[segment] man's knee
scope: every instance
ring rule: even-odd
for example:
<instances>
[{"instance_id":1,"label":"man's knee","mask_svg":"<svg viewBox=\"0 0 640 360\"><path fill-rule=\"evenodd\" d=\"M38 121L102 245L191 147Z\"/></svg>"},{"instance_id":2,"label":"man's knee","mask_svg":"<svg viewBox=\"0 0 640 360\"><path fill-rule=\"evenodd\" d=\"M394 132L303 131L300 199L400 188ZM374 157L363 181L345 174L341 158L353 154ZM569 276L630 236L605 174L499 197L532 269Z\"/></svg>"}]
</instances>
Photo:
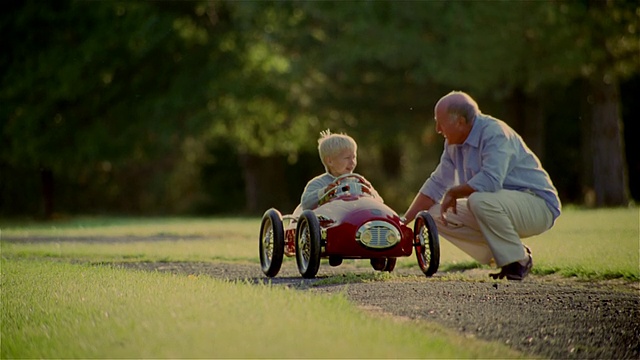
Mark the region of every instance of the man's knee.
<instances>
[{"instance_id":1,"label":"man's knee","mask_svg":"<svg viewBox=\"0 0 640 360\"><path fill-rule=\"evenodd\" d=\"M493 200L494 197L492 193L484 192L473 192L468 198L467 206L471 212L475 215L483 213L486 210L491 207L495 207L495 204Z\"/></svg>"}]
</instances>

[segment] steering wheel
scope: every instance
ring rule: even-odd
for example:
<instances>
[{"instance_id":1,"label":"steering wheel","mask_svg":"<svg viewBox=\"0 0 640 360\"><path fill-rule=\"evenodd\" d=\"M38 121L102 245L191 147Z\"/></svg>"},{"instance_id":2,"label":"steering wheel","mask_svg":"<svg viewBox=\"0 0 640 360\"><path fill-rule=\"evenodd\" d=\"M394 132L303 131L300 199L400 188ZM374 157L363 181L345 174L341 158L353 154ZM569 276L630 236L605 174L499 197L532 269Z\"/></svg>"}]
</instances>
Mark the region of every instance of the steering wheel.
<instances>
[{"instance_id":1,"label":"steering wheel","mask_svg":"<svg viewBox=\"0 0 640 360\"><path fill-rule=\"evenodd\" d=\"M373 196L373 192L371 188L371 184L361 175L354 173L345 174L338 177L327 187L328 189L319 200L319 206L338 196L347 193L364 193ZM357 188L353 188L354 183L358 185Z\"/></svg>"}]
</instances>

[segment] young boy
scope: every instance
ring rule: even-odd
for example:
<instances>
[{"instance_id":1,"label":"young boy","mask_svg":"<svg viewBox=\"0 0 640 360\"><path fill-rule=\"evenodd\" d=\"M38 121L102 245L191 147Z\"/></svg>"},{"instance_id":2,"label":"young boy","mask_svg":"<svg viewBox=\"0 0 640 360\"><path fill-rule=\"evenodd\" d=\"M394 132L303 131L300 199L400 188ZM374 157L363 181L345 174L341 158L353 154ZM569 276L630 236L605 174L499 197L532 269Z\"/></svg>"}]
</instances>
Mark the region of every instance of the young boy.
<instances>
[{"instance_id":1,"label":"young boy","mask_svg":"<svg viewBox=\"0 0 640 360\"><path fill-rule=\"evenodd\" d=\"M303 209L313 209L317 207L322 197L337 177L347 174L352 174L357 164L357 145L354 139L345 134L332 134L328 128L327 130L320 133L318 149L321 160L325 168L326 172L310 180L307 184L301 198L301 205ZM373 197L380 197L370 184L365 184L371 188Z\"/></svg>"}]
</instances>

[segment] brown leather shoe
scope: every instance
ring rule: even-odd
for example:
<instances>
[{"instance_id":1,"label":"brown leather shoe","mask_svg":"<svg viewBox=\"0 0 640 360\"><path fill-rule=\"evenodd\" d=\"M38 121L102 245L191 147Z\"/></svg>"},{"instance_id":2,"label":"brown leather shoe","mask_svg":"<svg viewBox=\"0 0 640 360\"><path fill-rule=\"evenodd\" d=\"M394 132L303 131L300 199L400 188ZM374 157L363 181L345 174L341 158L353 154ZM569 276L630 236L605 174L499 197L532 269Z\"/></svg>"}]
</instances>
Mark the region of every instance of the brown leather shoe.
<instances>
[{"instance_id":1,"label":"brown leather shoe","mask_svg":"<svg viewBox=\"0 0 640 360\"><path fill-rule=\"evenodd\" d=\"M488 276L494 279L502 279L506 276L504 268L507 266L503 267L502 267L500 272L496 273L492 273Z\"/></svg>"},{"instance_id":2,"label":"brown leather shoe","mask_svg":"<svg viewBox=\"0 0 640 360\"><path fill-rule=\"evenodd\" d=\"M516 280L520 281L524 279L530 272L532 268L533 263L532 256L528 254L528 261L524 266L517 262L510 264L511 266L505 275L508 280Z\"/></svg>"}]
</instances>

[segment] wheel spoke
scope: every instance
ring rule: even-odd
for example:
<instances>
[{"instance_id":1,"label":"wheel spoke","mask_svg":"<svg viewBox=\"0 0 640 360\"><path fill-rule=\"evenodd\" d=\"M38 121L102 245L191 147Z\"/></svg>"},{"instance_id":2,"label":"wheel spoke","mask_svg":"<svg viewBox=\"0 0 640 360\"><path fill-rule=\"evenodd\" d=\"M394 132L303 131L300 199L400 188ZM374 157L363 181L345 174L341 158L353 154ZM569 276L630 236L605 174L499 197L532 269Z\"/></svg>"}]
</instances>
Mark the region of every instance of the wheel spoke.
<instances>
[{"instance_id":1,"label":"wheel spoke","mask_svg":"<svg viewBox=\"0 0 640 360\"><path fill-rule=\"evenodd\" d=\"M308 228L305 228L303 234L301 238L301 242L300 246L302 251L303 261L304 259L305 264L308 263L309 257L309 241L308 237L309 235Z\"/></svg>"},{"instance_id":2,"label":"wheel spoke","mask_svg":"<svg viewBox=\"0 0 640 360\"><path fill-rule=\"evenodd\" d=\"M274 246L273 242L274 234L273 228L270 223L268 227L266 225L263 237L263 252L264 256L268 263L270 263L273 257Z\"/></svg>"},{"instance_id":3,"label":"wheel spoke","mask_svg":"<svg viewBox=\"0 0 640 360\"><path fill-rule=\"evenodd\" d=\"M273 255L273 230L272 227L269 231L267 236L266 237L266 241L267 243L265 247L267 252L267 255L268 259L272 259Z\"/></svg>"},{"instance_id":4,"label":"wheel spoke","mask_svg":"<svg viewBox=\"0 0 640 360\"><path fill-rule=\"evenodd\" d=\"M422 229L421 233L420 238L421 236L421 242L423 250L426 265L427 264L428 264L431 256L428 245L429 241L428 238L429 234L427 229L426 226Z\"/></svg>"}]
</instances>

